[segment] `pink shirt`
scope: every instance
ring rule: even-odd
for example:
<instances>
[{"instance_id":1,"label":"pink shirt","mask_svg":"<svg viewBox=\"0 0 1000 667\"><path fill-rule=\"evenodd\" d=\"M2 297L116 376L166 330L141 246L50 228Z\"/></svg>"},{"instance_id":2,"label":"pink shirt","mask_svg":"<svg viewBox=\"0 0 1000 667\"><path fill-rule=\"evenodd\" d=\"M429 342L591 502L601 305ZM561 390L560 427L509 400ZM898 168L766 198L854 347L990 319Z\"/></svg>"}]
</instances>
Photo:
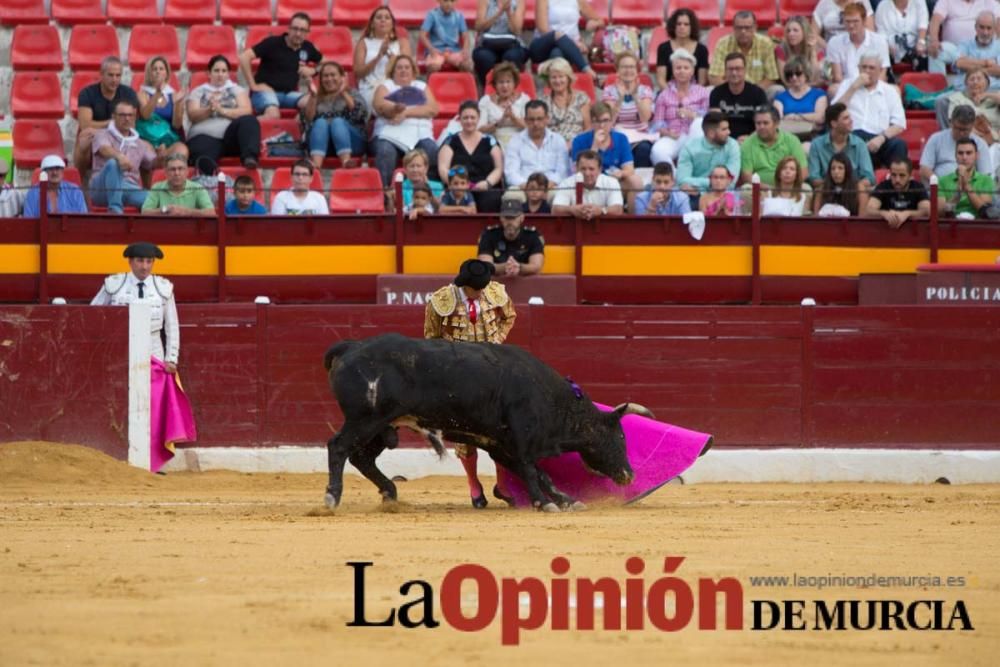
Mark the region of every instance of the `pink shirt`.
<instances>
[{"instance_id":1,"label":"pink shirt","mask_svg":"<svg viewBox=\"0 0 1000 667\"><path fill-rule=\"evenodd\" d=\"M122 174L125 180L141 185L140 174L140 167L148 170L152 170L156 157L156 153L148 143L140 139L126 142L123 150L121 142L117 139L106 129L102 129L95 134L92 146L93 173L99 173L103 168L108 160L99 154L99 150L105 146L109 146L124 154L131 163L132 168Z\"/></svg>"},{"instance_id":2,"label":"pink shirt","mask_svg":"<svg viewBox=\"0 0 1000 667\"><path fill-rule=\"evenodd\" d=\"M1000 3L995 0L973 0L969 3L964 0L938 0L933 13L943 18L940 41L947 42L957 45L962 42L975 39L975 21L978 15L984 11L993 13L995 18L1000 15Z\"/></svg>"},{"instance_id":3,"label":"pink shirt","mask_svg":"<svg viewBox=\"0 0 1000 667\"><path fill-rule=\"evenodd\" d=\"M703 116L708 110L709 98L709 90L692 81L689 85L688 93L682 102L678 97L676 81L671 80L655 102L653 121L650 126L650 131L658 131L663 128L685 135L689 132L692 119L678 117L678 111L682 109L693 111L699 116Z\"/></svg>"}]
</instances>

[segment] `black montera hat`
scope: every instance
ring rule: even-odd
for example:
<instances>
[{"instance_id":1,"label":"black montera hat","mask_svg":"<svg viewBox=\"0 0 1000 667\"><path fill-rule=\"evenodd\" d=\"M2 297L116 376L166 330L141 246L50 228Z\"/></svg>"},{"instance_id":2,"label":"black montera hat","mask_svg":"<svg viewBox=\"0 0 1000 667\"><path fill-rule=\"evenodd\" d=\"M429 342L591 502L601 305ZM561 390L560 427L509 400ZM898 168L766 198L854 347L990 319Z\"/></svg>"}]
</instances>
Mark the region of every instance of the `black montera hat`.
<instances>
[{"instance_id":1,"label":"black montera hat","mask_svg":"<svg viewBox=\"0 0 1000 667\"><path fill-rule=\"evenodd\" d=\"M467 286L477 290L482 290L488 285L492 278L493 274L493 267L490 263L475 259L470 259L462 263L459 272L454 281L454 284L460 287Z\"/></svg>"},{"instance_id":2,"label":"black montera hat","mask_svg":"<svg viewBox=\"0 0 1000 667\"><path fill-rule=\"evenodd\" d=\"M153 243L145 242L138 242L128 245L123 253L123 257L128 258L144 258L163 259L164 255L161 249Z\"/></svg>"}]
</instances>

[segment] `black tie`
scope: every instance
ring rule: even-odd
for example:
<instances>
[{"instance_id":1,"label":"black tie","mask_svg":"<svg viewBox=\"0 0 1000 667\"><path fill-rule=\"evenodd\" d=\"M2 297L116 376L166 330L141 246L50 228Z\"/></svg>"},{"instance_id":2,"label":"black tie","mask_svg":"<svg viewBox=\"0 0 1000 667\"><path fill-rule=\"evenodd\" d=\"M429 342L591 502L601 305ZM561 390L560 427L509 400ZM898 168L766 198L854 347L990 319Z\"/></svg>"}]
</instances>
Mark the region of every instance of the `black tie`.
<instances>
[{"instance_id":1,"label":"black tie","mask_svg":"<svg viewBox=\"0 0 1000 667\"><path fill-rule=\"evenodd\" d=\"M144 282L139 282L138 285L138 295L140 299L144 299Z\"/></svg>"}]
</instances>

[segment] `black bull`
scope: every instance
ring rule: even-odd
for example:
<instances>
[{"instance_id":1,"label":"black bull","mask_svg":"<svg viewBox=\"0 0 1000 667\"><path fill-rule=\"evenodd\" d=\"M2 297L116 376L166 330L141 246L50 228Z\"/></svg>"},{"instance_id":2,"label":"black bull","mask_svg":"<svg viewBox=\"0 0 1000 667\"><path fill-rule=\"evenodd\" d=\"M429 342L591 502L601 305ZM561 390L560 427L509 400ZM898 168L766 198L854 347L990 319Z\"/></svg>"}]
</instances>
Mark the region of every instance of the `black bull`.
<instances>
[{"instance_id":1,"label":"black bull","mask_svg":"<svg viewBox=\"0 0 1000 667\"><path fill-rule=\"evenodd\" d=\"M628 461L620 418L628 412L642 412L641 406L623 405L612 412L600 412L586 395L577 396L572 385L531 354L515 346L413 339L392 333L360 341L342 341L328 349L323 362L329 374L329 382L345 418L343 428L328 441L329 482L325 499L331 509L339 504L343 489L343 470L347 460L376 485L385 501L396 501L397 487L376 467L375 458L385 449L397 446L396 426L406 426L425 434L440 456L444 454L442 439L478 447L522 479L535 507L548 510L582 506L555 488L549 476L536 465L540 459L577 451L587 466L621 484L629 484L635 476Z\"/></svg>"}]
</instances>

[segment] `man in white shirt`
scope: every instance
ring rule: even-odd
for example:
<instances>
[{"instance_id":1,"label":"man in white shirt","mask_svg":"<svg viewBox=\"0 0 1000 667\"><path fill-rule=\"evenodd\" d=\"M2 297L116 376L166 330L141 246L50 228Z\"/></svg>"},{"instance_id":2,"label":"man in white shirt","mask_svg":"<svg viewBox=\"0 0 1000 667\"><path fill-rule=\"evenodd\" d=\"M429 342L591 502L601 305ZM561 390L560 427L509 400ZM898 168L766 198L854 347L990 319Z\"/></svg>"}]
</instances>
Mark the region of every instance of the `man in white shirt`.
<instances>
[{"instance_id":1,"label":"man in white shirt","mask_svg":"<svg viewBox=\"0 0 1000 667\"><path fill-rule=\"evenodd\" d=\"M839 85L843 80L856 77L859 72L858 67L861 54L872 52L879 54L881 69L878 77L885 81L890 63L888 43L884 36L865 28L866 9L859 3L850 3L843 9L843 19L846 31L831 38L827 47L827 58L832 66L832 82Z\"/></svg>"},{"instance_id":2,"label":"man in white shirt","mask_svg":"<svg viewBox=\"0 0 1000 667\"><path fill-rule=\"evenodd\" d=\"M617 215L623 212L623 198L618 180L601 173L601 158L594 150L584 150L577 155L577 173L560 182L552 204L553 214L569 214L579 218L589 220L608 215ZM583 183L582 203L576 204L576 185L579 181Z\"/></svg>"},{"instance_id":3,"label":"man in white shirt","mask_svg":"<svg viewBox=\"0 0 1000 667\"><path fill-rule=\"evenodd\" d=\"M504 174L508 186L523 187L529 175L538 172L544 173L550 183L559 183L570 175L571 167L566 142L560 135L548 129L549 113L547 104L541 100L532 100L526 104L525 113L526 129L515 135L508 143L504 158Z\"/></svg>"},{"instance_id":4,"label":"man in white shirt","mask_svg":"<svg viewBox=\"0 0 1000 667\"><path fill-rule=\"evenodd\" d=\"M881 55L869 52L861 55L858 76L842 83L833 103L841 102L846 105L853 121L854 134L865 140L874 163L888 167L894 160L907 156L907 146L899 136L906 128L905 112L897 88L879 79L879 71L881 67Z\"/></svg>"},{"instance_id":5,"label":"man in white shirt","mask_svg":"<svg viewBox=\"0 0 1000 667\"><path fill-rule=\"evenodd\" d=\"M292 182L292 187L277 194L272 202L271 209L271 215L329 215L328 203L322 194L309 189L315 168L310 160L300 159L295 162L291 168Z\"/></svg>"},{"instance_id":6,"label":"man in white shirt","mask_svg":"<svg viewBox=\"0 0 1000 667\"><path fill-rule=\"evenodd\" d=\"M1000 30L1000 3L996 0L937 0L932 13L928 30L928 52L930 56L929 71L945 73L947 65L954 63L959 56L958 45L976 38L975 22L984 11L992 14L996 30Z\"/></svg>"}]
</instances>

